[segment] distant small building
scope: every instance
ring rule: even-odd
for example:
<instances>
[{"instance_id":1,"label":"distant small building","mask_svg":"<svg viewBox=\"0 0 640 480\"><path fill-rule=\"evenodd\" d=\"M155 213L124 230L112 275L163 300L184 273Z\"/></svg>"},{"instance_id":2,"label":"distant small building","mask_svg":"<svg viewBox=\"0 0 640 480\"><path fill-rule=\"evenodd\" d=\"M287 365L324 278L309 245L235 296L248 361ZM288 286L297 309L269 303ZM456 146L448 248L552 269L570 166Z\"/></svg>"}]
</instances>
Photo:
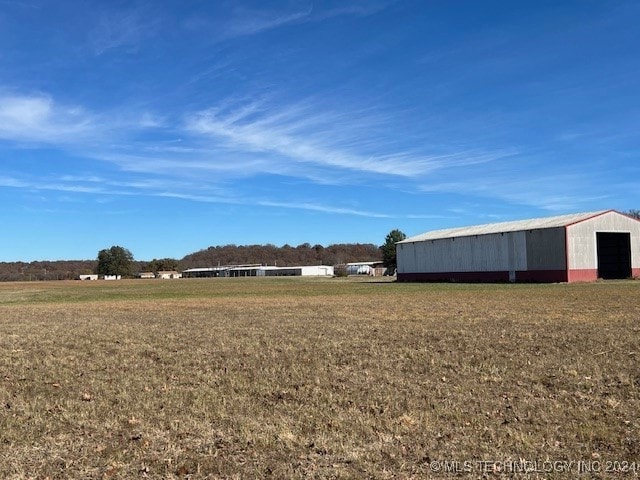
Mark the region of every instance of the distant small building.
<instances>
[{"instance_id":1,"label":"distant small building","mask_svg":"<svg viewBox=\"0 0 640 480\"><path fill-rule=\"evenodd\" d=\"M155 276L154 272L142 272L139 274L139 278L144 279L151 279L155 278Z\"/></svg>"},{"instance_id":2,"label":"distant small building","mask_svg":"<svg viewBox=\"0 0 640 480\"><path fill-rule=\"evenodd\" d=\"M155 277L159 279L175 279L182 278L182 274L180 272L174 271L158 271Z\"/></svg>"},{"instance_id":3,"label":"distant small building","mask_svg":"<svg viewBox=\"0 0 640 480\"><path fill-rule=\"evenodd\" d=\"M104 275L103 279L106 280L121 280L122 276L120 275Z\"/></svg>"},{"instance_id":4,"label":"distant small building","mask_svg":"<svg viewBox=\"0 0 640 480\"><path fill-rule=\"evenodd\" d=\"M369 262L352 262L345 265L347 275L358 275L379 276L383 276L387 269L383 266L383 262L379 261L371 261Z\"/></svg>"},{"instance_id":5,"label":"distant small building","mask_svg":"<svg viewBox=\"0 0 640 480\"><path fill-rule=\"evenodd\" d=\"M98 275L96 274L82 274L77 278L80 280L98 280Z\"/></svg>"}]
</instances>

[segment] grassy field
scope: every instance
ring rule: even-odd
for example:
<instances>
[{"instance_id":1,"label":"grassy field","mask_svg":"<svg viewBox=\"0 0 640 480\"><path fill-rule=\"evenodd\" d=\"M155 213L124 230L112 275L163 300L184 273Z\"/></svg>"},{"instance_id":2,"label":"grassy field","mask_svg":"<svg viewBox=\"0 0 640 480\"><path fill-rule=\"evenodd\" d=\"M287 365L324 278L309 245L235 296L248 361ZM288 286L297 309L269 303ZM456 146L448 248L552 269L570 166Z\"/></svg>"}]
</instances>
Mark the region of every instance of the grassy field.
<instances>
[{"instance_id":1,"label":"grassy field","mask_svg":"<svg viewBox=\"0 0 640 480\"><path fill-rule=\"evenodd\" d=\"M519 285L401 284L385 281L274 279L214 279L166 281L0 283L0 478L82 478L95 479L154 478L636 478L640 473L640 285L638 281L567 285Z\"/></svg>"}]
</instances>

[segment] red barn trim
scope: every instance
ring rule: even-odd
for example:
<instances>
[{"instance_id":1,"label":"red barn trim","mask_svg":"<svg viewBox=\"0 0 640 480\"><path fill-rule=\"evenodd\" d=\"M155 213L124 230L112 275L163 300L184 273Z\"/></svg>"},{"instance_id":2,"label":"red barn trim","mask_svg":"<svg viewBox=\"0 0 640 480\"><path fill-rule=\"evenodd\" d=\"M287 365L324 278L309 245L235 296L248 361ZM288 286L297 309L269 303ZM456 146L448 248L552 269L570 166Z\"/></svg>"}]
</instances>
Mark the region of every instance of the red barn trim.
<instances>
[{"instance_id":1,"label":"red barn trim","mask_svg":"<svg viewBox=\"0 0 640 480\"><path fill-rule=\"evenodd\" d=\"M501 282L508 283L510 279L509 275L509 271L471 271L467 272L456 272L398 273L397 278L398 282L453 282L470 283ZM567 282L567 272L564 270L540 270L538 271L516 271L516 282L539 282L543 283L556 282Z\"/></svg>"}]
</instances>

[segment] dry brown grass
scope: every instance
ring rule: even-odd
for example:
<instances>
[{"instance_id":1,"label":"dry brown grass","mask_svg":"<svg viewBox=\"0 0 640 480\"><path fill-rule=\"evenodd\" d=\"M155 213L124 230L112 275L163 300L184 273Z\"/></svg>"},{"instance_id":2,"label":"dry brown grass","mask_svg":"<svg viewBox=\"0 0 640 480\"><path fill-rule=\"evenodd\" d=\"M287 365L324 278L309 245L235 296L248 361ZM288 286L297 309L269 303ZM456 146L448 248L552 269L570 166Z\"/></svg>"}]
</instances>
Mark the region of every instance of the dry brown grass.
<instances>
[{"instance_id":1,"label":"dry brown grass","mask_svg":"<svg viewBox=\"0 0 640 480\"><path fill-rule=\"evenodd\" d=\"M457 475L434 470L434 461L599 461L603 470L608 460L640 462L640 301L640 282L617 282L577 285L431 285L289 279L220 279L168 281L17 283L0 285L0 478L435 478ZM575 478L574 470L525 476L502 474L514 478ZM475 464L460 476L498 478ZM632 472L614 478L630 478Z\"/></svg>"}]
</instances>

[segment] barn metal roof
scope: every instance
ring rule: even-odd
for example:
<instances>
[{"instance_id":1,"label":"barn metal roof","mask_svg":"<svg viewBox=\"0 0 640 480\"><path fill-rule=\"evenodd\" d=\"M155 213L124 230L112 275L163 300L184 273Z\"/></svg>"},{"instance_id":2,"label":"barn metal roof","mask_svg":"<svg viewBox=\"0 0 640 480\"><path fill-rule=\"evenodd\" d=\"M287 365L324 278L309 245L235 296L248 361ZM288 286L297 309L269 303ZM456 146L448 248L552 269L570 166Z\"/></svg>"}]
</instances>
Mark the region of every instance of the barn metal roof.
<instances>
[{"instance_id":1,"label":"barn metal roof","mask_svg":"<svg viewBox=\"0 0 640 480\"><path fill-rule=\"evenodd\" d=\"M428 232L408 238L398 243L408 243L448 238L511 232L529 230L562 227L587 220L595 216L608 212L609 210L598 211L557 216L524 220L504 222L472 226L432 231Z\"/></svg>"}]
</instances>

